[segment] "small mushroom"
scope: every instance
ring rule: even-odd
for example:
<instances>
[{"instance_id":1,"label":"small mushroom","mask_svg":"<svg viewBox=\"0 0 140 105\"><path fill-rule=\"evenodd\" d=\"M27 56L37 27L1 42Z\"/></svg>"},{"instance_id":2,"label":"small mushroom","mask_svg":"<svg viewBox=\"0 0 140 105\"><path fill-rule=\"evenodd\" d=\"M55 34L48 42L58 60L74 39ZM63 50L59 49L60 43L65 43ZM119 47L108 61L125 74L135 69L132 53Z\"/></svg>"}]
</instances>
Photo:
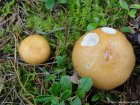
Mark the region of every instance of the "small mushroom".
<instances>
[{"instance_id":1,"label":"small mushroom","mask_svg":"<svg viewBox=\"0 0 140 105\"><path fill-rule=\"evenodd\" d=\"M20 45L18 50L21 57L26 63L31 64L39 64L43 63L47 61L49 57L51 52L49 44L47 40L43 37L39 35L32 35L28 37L23 40Z\"/></svg>"},{"instance_id":2,"label":"small mushroom","mask_svg":"<svg viewBox=\"0 0 140 105\"><path fill-rule=\"evenodd\" d=\"M93 87L100 89L106 90L110 90L115 88L123 84L129 77L133 70L135 63L135 56L133 50L133 48L129 41L128 41L123 33L115 29L107 27L101 27L103 28L98 28L85 34L79 38L79 39L76 43L73 49L72 55L72 59L73 65L75 69L79 74L82 77L88 76L93 79Z\"/></svg>"}]
</instances>

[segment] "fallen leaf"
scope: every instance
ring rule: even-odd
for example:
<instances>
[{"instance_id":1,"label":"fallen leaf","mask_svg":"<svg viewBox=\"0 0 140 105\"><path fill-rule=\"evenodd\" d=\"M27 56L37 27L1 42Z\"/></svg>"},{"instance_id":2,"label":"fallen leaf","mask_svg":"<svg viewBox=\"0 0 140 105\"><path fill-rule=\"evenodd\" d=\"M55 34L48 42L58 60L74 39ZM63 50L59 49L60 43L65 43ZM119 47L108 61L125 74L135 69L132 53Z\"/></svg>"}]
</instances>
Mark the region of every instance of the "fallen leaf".
<instances>
[{"instance_id":1,"label":"fallen leaf","mask_svg":"<svg viewBox=\"0 0 140 105\"><path fill-rule=\"evenodd\" d=\"M71 81L72 82L76 84L79 84L79 78L77 77L79 77L76 71L74 70L76 69L73 69L74 73L71 77L70 75L69 77Z\"/></svg>"},{"instance_id":2,"label":"fallen leaf","mask_svg":"<svg viewBox=\"0 0 140 105\"><path fill-rule=\"evenodd\" d=\"M137 19L133 19L132 22L132 23L137 30L138 30L139 26L138 20Z\"/></svg>"},{"instance_id":3,"label":"fallen leaf","mask_svg":"<svg viewBox=\"0 0 140 105\"><path fill-rule=\"evenodd\" d=\"M130 30L131 35L132 34L136 33L136 32L133 27L129 26Z\"/></svg>"}]
</instances>

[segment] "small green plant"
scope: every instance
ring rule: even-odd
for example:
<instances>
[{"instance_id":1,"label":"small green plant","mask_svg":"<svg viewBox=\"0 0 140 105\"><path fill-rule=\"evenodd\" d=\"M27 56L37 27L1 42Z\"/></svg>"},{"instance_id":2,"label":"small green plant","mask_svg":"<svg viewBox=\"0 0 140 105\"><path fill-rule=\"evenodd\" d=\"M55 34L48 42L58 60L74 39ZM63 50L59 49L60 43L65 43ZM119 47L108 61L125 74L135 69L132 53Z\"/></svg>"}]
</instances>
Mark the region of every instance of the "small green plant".
<instances>
[{"instance_id":1,"label":"small green plant","mask_svg":"<svg viewBox=\"0 0 140 105\"><path fill-rule=\"evenodd\" d=\"M50 88L47 90L49 90L49 94L47 95L40 95L36 97L36 101L39 102L46 102L42 105L47 105L48 103L52 103L54 105L61 105L61 104L65 102L63 100L71 100L71 101L71 104L74 105L75 101L78 100L78 103L81 103L81 101L79 97L80 97L86 94L86 92L88 92L92 86L93 82L91 78L87 77L85 77L81 78L79 82L80 82L80 85L78 86L78 90L76 91L75 96L71 97L72 91L72 84L69 77L67 76L62 76L61 80L60 78L60 83L56 82L54 82ZM59 100L62 100L62 101L61 102L60 104L59 104ZM75 100L73 101L72 101L73 99ZM80 105L81 105L81 104L77 104ZM61 94L60 92L61 90ZM46 79L45 80L46 82Z\"/></svg>"},{"instance_id":2,"label":"small green plant","mask_svg":"<svg viewBox=\"0 0 140 105\"><path fill-rule=\"evenodd\" d=\"M64 99L65 100L71 100L71 105L75 105L77 103L79 105L81 105L81 102L80 97L81 97L87 93L90 89L92 87L93 83L92 79L88 77L84 77L79 80L79 84L78 89L75 93L75 96L71 97L72 93L72 84L70 79L65 73L61 75L60 82L57 82L55 79L58 77L54 74L52 74L46 77L45 80L47 82L51 82L51 81L53 82L52 86L48 89L48 94L44 95L40 95L36 97L36 101L39 102L44 102L44 104L42 105L50 105L48 104L55 105L65 105ZM57 64L56 68L63 69L65 67L65 63L62 57L61 56L57 56L56 58L57 60ZM61 101L59 104L59 100Z\"/></svg>"},{"instance_id":3,"label":"small green plant","mask_svg":"<svg viewBox=\"0 0 140 105\"><path fill-rule=\"evenodd\" d=\"M122 30L120 31L126 32L130 32L130 28L128 27L124 27L120 29Z\"/></svg>"},{"instance_id":4,"label":"small green plant","mask_svg":"<svg viewBox=\"0 0 140 105\"><path fill-rule=\"evenodd\" d=\"M121 6L122 7L126 10L128 11L128 15L133 18L135 18L136 17L137 9L140 9L140 5L136 4L131 4L130 6L123 0L119 0L119 2ZM130 28L128 27L124 27L120 29L122 30L120 31L126 32L130 32Z\"/></svg>"},{"instance_id":5,"label":"small green plant","mask_svg":"<svg viewBox=\"0 0 140 105\"><path fill-rule=\"evenodd\" d=\"M7 47L6 45L3 49L4 53L10 54L14 51L10 50L12 49L12 44L11 46L8 42Z\"/></svg>"},{"instance_id":6,"label":"small green plant","mask_svg":"<svg viewBox=\"0 0 140 105\"><path fill-rule=\"evenodd\" d=\"M11 7L14 5L15 1L16 0L12 0L10 3L6 3L4 7L2 8L0 12L2 15L3 16L7 16L8 14L12 14L13 13L13 9ZM16 4L16 6L17 6L17 5Z\"/></svg>"},{"instance_id":7,"label":"small green plant","mask_svg":"<svg viewBox=\"0 0 140 105\"><path fill-rule=\"evenodd\" d=\"M40 1L46 2L45 5L47 9L52 9L55 4L55 0L42 0ZM67 0L56 0L60 3L62 3L62 4L67 2Z\"/></svg>"},{"instance_id":8,"label":"small green plant","mask_svg":"<svg viewBox=\"0 0 140 105\"><path fill-rule=\"evenodd\" d=\"M119 0L120 5L125 9L128 10L129 17L130 16L133 18L135 18L135 14L137 13L137 9L140 9L140 5L136 4L133 4L129 6L128 5L124 0Z\"/></svg>"},{"instance_id":9,"label":"small green plant","mask_svg":"<svg viewBox=\"0 0 140 105\"><path fill-rule=\"evenodd\" d=\"M96 27L97 29L98 24L96 23L90 23L89 25L88 23L87 30L90 31L91 31L95 29Z\"/></svg>"}]
</instances>

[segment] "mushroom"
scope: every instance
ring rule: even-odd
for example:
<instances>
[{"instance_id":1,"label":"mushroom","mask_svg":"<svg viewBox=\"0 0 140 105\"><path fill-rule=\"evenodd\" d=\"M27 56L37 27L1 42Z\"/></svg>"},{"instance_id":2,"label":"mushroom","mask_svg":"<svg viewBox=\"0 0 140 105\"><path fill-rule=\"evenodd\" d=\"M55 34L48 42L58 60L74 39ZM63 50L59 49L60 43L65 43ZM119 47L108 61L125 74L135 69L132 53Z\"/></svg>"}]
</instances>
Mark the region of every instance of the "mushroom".
<instances>
[{"instance_id":1,"label":"mushroom","mask_svg":"<svg viewBox=\"0 0 140 105\"><path fill-rule=\"evenodd\" d=\"M72 55L72 59L73 65L77 73L82 77L88 76L93 79L93 87L100 89L106 90L110 90L115 88L121 85L128 79L132 72L135 64L135 56L133 50L133 48L129 41L128 41L123 33L115 29L108 27L101 27L89 32L88 32L79 38L79 39L76 43L73 49Z\"/></svg>"},{"instance_id":2,"label":"mushroom","mask_svg":"<svg viewBox=\"0 0 140 105\"><path fill-rule=\"evenodd\" d=\"M26 63L31 64L39 64L43 63L47 61L49 57L51 52L49 44L47 40L43 37L39 35L32 35L30 36L29 36L22 41L18 49L19 53L21 57Z\"/></svg>"}]
</instances>

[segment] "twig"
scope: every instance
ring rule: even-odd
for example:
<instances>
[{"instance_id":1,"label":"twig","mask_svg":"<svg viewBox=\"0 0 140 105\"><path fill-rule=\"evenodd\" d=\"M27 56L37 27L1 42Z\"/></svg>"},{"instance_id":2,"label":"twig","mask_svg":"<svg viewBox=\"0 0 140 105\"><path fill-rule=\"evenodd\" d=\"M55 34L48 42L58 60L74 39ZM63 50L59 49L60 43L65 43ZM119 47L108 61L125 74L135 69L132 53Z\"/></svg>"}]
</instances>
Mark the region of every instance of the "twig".
<instances>
[{"instance_id":1,"label":"twig","mask_svg":"<svg viewBox=\"0 0 140 105\"><path fill-rule=\"evenodd\" d=\"M36 30L36 34L39 34L48 35L48 36L54 32L62 30L65 30L65 27L63 27L61 28L59 28L54 30L49 33L47 33ZM74 27L70 27L71 28L76 28ZM66 27L66 28L70 28L68 27Z\"/></svg>"},{"instance_id":2,"label":"twig","mask_svg":"<svg viewBox=\"0 0 140 105\"><path fill-rule=\"evenodd\" d=\"M18 59L16 60L12 57L8 57L0 56L0 59L11 59L15 61L17 61L15 62L20 64L34 66L32 64L28 64L19 62L18 60L25 62L20 58L16 58ZM57 63L55 62L49 62L51 63L46 63L34 65L36 66L43 65L47 64L48 65Z\"/></svg>"},{"instance_id":3,"label":"twig","mask_svg":"<svg viewBox=\"0 0 140 105\"><path fill-rule=\"evenodd\" d=\"M17 15L16 12L15 14L11 16L11 17L0 24L0 26L9 20L10 20Z\"/></svg>"},{"instance_id":4,"label":"twig","mask_svg":"<svg viewBox=\"0 0 140 105\"><path fill-rule=\"evenodd\" d=\"M120 12L122 8L120 8L120 9L116 15L114 16L113 20L117 17Z\"/></svg>"},{"instance_id":5,"label":"twig","mask_svg":"<svg viewBox=\"0 0 140 105\"><path fill-rule=\"evenodd\" d=\"M30 104L28 105L35 105L33 104L21 94L20 94L23 99L28 103Z\"/></svg>"},{"instance_id":6,"label":"twig","mask_svg":"<svg viewBox=\"0 0 140 105\"><path fill-rule=\"evenodd\" d=\"M128 20L127 22L129 14L127 13L126 19L124 25L120 27L120 29L125 26L128 22ZM130 10L129 8L128 12Z\"/></svg>"},{"instance_id":7,"label":"twig","mask_svg":"<svg viewBox=\"0 0 140 105\"><path fill-rule=\"evenodd\" d=\"M3 104L9 95L15 87L14 85L8 94L2 102L1 105Z\"/></svg>"},{"instance_id":8,"label":"twig","mask_svg":"<svg viewBox=\"0 0 140 105\"><path fill-rule=\"evenodd\" d=\"M115 105L108 97L99 90L96 90L103 95L105 98L106 96L107 101L113 103L111 104Z\"/></svg>"},{"instance_id":9,"label":"twig","mask_svg":"<svg viewBox=\"0 0 140 105\"><path fill-rule=\"evenodd\" d=\"M68 30L67 38L68 40L70 30L71 26L70 28L71 22L71 18L70 20Z\"/></svg>"},{"instance_id":10,"label":"twig","mask_svg":"<svg viewBox=\"0 0 140 105\"><path fill-rule=\"evenodd\" d=\"M11 38L12 36L11 34L5 41L5 42L1 44L0 48L2 49L7 43Z\"/></svg>"},{"instance_id":11,"label":"twig","mask_svg":"<svg viewBox=\"0 0 140 105\"><path fill-rule=\"evenodd\" d=\"M21 98L19 96L16 90L14 89L15 92L17 96L23 105L25 105Z\"/></svg>"},{"instance_id":12,"label":"twig","mask_svg":"<svg viewBox=\"0 0 140 105\"><path fill-rule=\"evenodd\" d=\"M83 103L85 100L87 103L87 99L91 93L91 90L88 95L86 93L86 96L84 100L83 99Z\"/></svg>"},{"instance_id":13,"label":"twig","mask_svg":"<svg viewBox=\"0 0 140 105\"><path fill-rule=\"evenodd\" d=\"M17 71L12 61L9 59L9 60L14 68L15 71L18 78L18 80L21 86L25 92L29 94L29 92L25 90L25 89L21 82Z\"/></svg>"},{"instance_id":14,"label":"twig","mask_svg":"<svg viewBox=\"0 0 140 105\"><path fill-rule=\"evenodd\" d=\"M67 29L66 24L66 19L65 22L65 44L66 46L67 36L67 31L66 33Z\"/></svg>"},{"instance_id":15,"label":"twig","mask_svg":"<svg viewBox=\"0 0 140 105\"><path fill-rule=\"evenodd\" d=\"M48 77L50 74L50 73L46 71L45 73ZM43 71L41 67L37 66L35 67L39 68L42 72Z\"/></svg>"},{"instance_id":16,"label":"twig","mask_svg":"<svg viewBox=\"0 0 140 105\"><path fill-rule=\"evenodd\" d=\"M71 101L77 97L78 96L74 96L72 97L71 97L65 100Z\"/></svg>"}]
</instances>

